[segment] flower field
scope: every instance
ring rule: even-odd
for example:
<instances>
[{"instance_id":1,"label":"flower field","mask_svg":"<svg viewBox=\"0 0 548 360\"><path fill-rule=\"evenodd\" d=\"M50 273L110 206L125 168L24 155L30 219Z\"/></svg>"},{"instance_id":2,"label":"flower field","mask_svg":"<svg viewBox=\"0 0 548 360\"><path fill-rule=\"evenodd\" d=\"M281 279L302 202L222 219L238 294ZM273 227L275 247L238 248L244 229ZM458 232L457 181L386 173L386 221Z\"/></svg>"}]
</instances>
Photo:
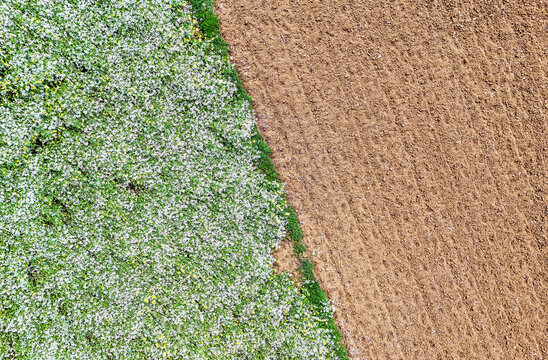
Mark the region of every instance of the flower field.
<instances>
[{"instance_id":1,"label":"flower field","mask_svg":"<svg viewBox=\"0 0 548 360\"><path fill-rule=\"evenodd\" d=\"M216 50L217 44L202 31L192 4L157 0L8 0L0 2L0 359L336 359L337 337L328 321L333 313L327 301L309 296L307 290L318 286L310 279L298 288L286 274L274 274L271 252L285 236L289 213L281 183L257 168L264 151L247 96L242 96L227 55Z\"/></svg>"}]
</instances>

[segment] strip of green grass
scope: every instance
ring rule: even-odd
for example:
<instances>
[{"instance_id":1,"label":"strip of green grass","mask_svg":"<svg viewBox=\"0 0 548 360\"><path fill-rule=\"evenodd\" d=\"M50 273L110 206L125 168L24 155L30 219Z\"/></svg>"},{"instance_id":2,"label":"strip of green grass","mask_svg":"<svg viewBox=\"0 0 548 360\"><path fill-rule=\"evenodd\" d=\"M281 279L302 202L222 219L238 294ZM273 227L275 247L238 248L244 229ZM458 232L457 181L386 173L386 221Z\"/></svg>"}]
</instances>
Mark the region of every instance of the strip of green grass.
<instances>
[{"instance_id":1,"label":"strip of green grass","mask_svg":"<svg viewBox=\"0 0 548 360\"><path fill-rule=\"evenodd\" d=\"M314 274L314 264L309 258L304 256L306 245L302 242L303 232L295 212L286 198L287 231L294 244L294 252L300 262L301 266L299 270L302 276L303 284L302 291L308 301L314 305L317 311L321 312L329 301L325 293L321 288ZM202 31L205 36L213 40L216 52L223 57L229 57L229 46L222 38L219 21L214 11L214 0L191 0L191 2ZM270 157L271 150L264 140L257 127L255 127L255 133L251 140L255 143L261 154L258 166L265 174L269 180L281 182L278 174ZM336 353L340 359L349 359L347 352L343 344L341 334L333 319L331 312L324 312L326 315L323 327L332 331L337 344ZM237 98L252 102L251 98L247 93L237 72L234 68L228 75L237 84L238 90Z\"/></svg>"}]
</instances>

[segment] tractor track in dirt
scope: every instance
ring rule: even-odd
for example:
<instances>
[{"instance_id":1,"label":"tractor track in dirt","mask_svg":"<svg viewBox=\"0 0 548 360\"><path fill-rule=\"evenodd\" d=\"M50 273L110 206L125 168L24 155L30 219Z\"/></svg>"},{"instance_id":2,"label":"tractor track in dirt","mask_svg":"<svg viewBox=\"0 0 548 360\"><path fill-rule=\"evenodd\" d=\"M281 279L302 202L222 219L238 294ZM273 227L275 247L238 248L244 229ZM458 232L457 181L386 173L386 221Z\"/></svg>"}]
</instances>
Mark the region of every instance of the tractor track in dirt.
<instances>
[{"instance_id":1,"label":"tractor track in dirt","mask_svg":"<svg viewBox=\"0 0 548 360\"><path fill-rule=\"evenodd\" d=\"M223 38L231 45L233 60L254 103L259 127L273 151L272 158L287 188L288 196L299 217L316 266L316 276L337 309L335 316L352 359L441 359L546 359L548 355L546 212L546 176L548 92L548 4L541 1L510 2L499 0L480 2L448 1L292 0L216 0Z\"/></svg>"}]
</instances>

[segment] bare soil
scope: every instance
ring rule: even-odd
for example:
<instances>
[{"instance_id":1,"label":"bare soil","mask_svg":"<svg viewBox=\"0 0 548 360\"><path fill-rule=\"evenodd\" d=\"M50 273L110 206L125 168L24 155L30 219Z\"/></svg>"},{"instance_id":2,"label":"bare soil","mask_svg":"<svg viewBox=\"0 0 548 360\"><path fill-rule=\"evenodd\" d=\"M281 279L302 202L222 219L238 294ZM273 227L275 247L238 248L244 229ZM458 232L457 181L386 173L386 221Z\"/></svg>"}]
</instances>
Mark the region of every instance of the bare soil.
<instances>
[{"instance_id":1,"label":"bare soil","mask_svg":"<svg viewBox=\"0 0 548 360\"><path fill-rule=\"evenodd\" d=\"M282 273L284 272L289 273L292 279L296 284L300 284L300 279L299 272L300 262L297 257L294 253L294 245L292 240L288 237L286 240L281 243L279 248L273 254L275 259L274 268L277 273Z\"/></svg>"},{"instance_id":2,"label":"bare soil","mask_svg":"<svg viewBox=\"0 0 548 360\"><path fill-rule=\"evenodd\" d=\"M223 36L231 45L233 58L249 94L254 98L259 127L273 151L273 159L302 224L307 245L314 256L317 277L336 307L336 319L352 359L548 359L548 308L546 227L548 75L548 1L374 0L216 0Z\"/></svg>"}]
</instances>

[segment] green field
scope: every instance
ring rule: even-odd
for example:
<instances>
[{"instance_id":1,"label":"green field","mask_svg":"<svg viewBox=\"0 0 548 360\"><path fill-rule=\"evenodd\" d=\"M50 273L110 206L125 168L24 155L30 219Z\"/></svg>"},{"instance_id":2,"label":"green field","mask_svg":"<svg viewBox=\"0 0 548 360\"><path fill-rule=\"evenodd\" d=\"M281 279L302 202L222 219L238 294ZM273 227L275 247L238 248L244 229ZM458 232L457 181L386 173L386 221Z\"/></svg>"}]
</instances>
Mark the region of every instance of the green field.
<instances>
[{"instance_id":1,"label":"green field","mask_svg":"<svg viewBox=\"0 0 548 360\"><path fill-rule=\"evenodd\" d=\"M289 229L300 241L299 228L267 155L269 151L256 130L251 105L226 54L226 45L218 36L216 18L201 2L185 3L162 0L9 0L0 2L0 359L333 359L344 356L329 303L313 278L310 263L305 261L303 286L297 287L287 274L274 274L271 253Z\"/></svg>"}]
</instances>

